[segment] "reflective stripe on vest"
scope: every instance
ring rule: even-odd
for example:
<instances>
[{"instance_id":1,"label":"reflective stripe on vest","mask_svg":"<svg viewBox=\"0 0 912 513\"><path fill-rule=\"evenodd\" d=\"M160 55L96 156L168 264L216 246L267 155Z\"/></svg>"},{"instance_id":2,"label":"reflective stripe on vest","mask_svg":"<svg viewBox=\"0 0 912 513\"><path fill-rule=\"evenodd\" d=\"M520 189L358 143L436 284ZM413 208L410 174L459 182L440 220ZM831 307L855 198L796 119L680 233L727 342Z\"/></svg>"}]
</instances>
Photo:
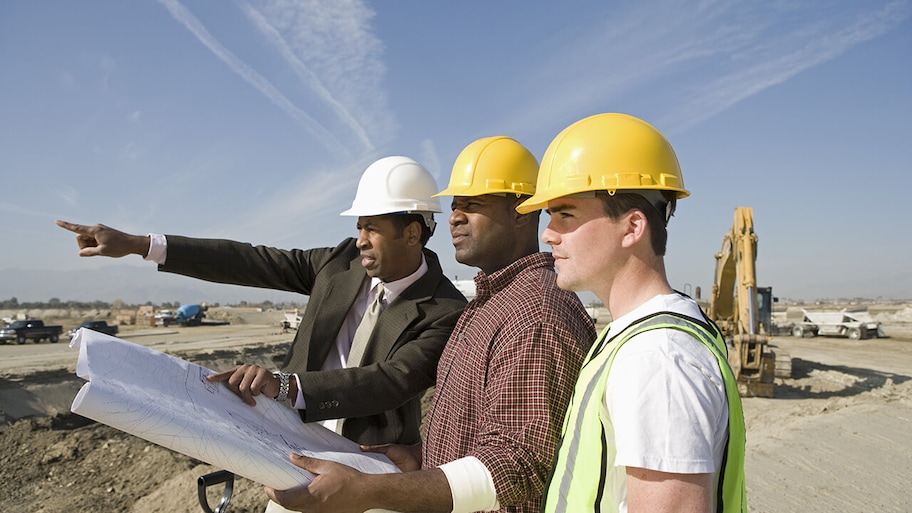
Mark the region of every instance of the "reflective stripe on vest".
<instances>
[{"instance_id":1,"label":"reflective stripe on vest","mask_svg":"<svg viewBox=\"0 0 912 513\"><path fill-rule=\"evenodd\" d=\"M610 327L606 327L592 348L580 372L576 387L565 417L562 438L557 450L553 472L547 488L542 511L547 513L616 511L617 497L605 497L605 487L608 467L614 463L607 461L607 442L604 424L607 420L601 414L609 371L618 349L636 335L654 329L675 329L688 333L701 342L716 356L723 379L729 407L729 433L718 478L715 511L719 513L747 512L744 473L745 436L746 432L741 403L736 381L727 359L727 348L717 327L707 319L699 320L672 312L658 312L633 323L608 341L604 340Z\"/></svg>"}]
</instances>

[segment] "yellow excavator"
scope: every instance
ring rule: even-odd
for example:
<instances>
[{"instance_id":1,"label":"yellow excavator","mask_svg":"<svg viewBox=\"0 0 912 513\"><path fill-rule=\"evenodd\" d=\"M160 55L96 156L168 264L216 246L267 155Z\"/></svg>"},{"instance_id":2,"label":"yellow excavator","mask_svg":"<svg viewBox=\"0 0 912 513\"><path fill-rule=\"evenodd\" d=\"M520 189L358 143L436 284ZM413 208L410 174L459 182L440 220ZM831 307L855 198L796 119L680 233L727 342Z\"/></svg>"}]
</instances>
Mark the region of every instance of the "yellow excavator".
<instances>
[{"instance_id":1,"label":"yellow excavator","mask_svg":"<svg viewBox=\"0 0 912 513\"><path fill-rule=\"evenodd\" d=\"M720 328L729 346L729 361L738 383L741 396L774 397L774 377L792 373L790 368L777 370L777 358L790 364L790 358L783 354L778 355L769 347L772 294L771 287L758 288L756 281L757 236L753 228L753 210L749 207L735 208L733 228L724 237L721 251L715 254L716 264L708 315Z\"/></svg>"}]
</instances>

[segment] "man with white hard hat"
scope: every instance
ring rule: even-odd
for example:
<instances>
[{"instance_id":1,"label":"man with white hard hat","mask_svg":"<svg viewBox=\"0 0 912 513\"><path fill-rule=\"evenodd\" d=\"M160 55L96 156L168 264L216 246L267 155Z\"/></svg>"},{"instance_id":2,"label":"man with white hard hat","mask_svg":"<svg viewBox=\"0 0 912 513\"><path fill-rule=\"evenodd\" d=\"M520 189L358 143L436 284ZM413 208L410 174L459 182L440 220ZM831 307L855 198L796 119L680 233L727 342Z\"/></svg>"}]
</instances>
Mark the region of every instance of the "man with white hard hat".
<instances>
[{"instance_id":1,"label":"man with white hard hat","mask_svg":"<svg viewBox=\"0 0 912 513\"><path fill-rule=\"evenodd\" d=\"M437 362L467 300L443 274L437 255L424 247L434 230L433 214L441 212L434 178L418 161L396 155L377 160L364 171L352 206L341 215L357 217L358 238L347 238L334 247L286 250L226 240L200 239L171 235L130 235L100 224L88 227L57 220L58 226L76 233L81 255L120 257L134 253L159 264L159 271L176 273L208 281L294 292L309 296L307 308L281 369L272 370L248 364L210 377L211 381L223 381L251 405L257 396L289 402L305 422L322 421L328 427L361 444L396 443L412 444L419 440L422 393L435 383ZM359 325L369 311L374 311L372 324L358 340Z\"/></svg>"}]
</instances>

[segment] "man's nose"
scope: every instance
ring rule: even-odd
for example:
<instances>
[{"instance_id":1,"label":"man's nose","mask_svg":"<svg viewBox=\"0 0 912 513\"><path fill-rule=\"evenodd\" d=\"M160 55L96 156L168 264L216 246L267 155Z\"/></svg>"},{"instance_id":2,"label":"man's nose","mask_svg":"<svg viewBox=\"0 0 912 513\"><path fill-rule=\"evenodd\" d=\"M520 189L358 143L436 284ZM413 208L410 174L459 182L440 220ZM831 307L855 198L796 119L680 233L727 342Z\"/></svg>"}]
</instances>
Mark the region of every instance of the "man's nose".
<instances>
[{"instance_id":1,"label":"man's nose","mask_svg":"<svg viewBox=\"0 0 912 513\"><path fill-rule=\"evenodd\" d=\"M360 249L365 249L370 247L370 242L365 230L361 230L358 234L356 241L356 246Z\"/></svg>"},{"instance_id":2,"label":"man's nose","mask_svg":"<svg viewBox=\"0 0 912 513\"><path fill-rule=\"evenodd\" d=\"M464 213L456 207L452 212L448 219L449 224L452 226L455 226L466 223L466 219Z\"/></svg>"},{"instance_id":3,"label":"man's nose","mask_svg":"<svg viewBox=\"0 0 912 513\"><path fill-rule=\"evenodd\" d=\"M540 238L546 244L552 246L558 244L559 240L558 234L553 230L551 229L549 224L543 231Z\"/></svg>"}]
</instances>

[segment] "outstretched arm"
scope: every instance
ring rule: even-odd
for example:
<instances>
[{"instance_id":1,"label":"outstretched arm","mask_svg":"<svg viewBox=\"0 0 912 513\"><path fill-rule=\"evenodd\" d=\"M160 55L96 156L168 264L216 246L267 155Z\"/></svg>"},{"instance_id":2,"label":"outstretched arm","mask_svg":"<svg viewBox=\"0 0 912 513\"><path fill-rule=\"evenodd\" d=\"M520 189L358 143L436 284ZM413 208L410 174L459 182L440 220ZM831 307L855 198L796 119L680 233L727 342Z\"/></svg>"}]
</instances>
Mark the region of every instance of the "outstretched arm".
<instances>
[{"instance_id":1,"label":"outstretched arm","mask_svg":"<svg viewBox=\"0 0 912 513\"><path fill-rule=\"evenodd\" d=\"M119 258L131 254L135 254L145 257L148 253L150 245L150 236L131 235L106 226L101 224L97 224L93 226L88 226L71 223L57 219L57 225L76 234L77 243L80 249L79 256L85 257L92 256L105 256Z\"/></svg>"}]
</instances>

